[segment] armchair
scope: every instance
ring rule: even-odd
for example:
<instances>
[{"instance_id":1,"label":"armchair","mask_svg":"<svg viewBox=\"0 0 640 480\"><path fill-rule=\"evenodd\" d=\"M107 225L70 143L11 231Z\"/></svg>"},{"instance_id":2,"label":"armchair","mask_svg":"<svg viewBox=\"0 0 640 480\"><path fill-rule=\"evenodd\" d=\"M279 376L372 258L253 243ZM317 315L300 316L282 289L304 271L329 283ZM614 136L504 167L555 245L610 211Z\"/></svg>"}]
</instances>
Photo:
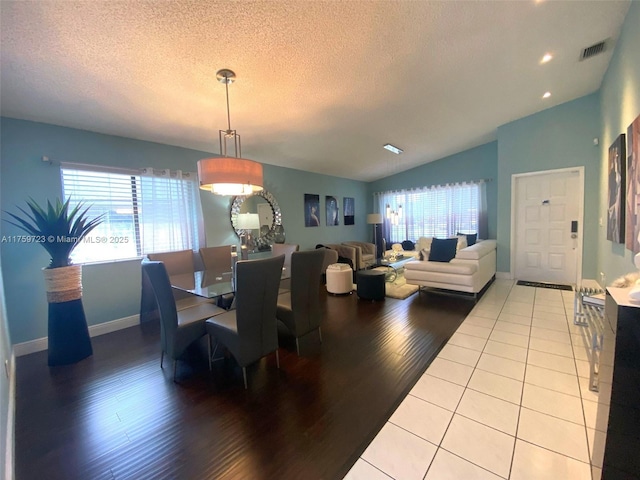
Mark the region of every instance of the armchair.
<instances>
[{"instance_id":1,"label":"armchair","mask_svg":"<svg viewBox=\"0 0 640 480\"><path fill-rule=\"evenodd\" d=\"M376 258L376 248L375 244L367 242L355 241L343 242L344 246L345 245L353 246L356 250L356 270L363 269L369 267L375 263Z\"/></svg>"}]
</instances>

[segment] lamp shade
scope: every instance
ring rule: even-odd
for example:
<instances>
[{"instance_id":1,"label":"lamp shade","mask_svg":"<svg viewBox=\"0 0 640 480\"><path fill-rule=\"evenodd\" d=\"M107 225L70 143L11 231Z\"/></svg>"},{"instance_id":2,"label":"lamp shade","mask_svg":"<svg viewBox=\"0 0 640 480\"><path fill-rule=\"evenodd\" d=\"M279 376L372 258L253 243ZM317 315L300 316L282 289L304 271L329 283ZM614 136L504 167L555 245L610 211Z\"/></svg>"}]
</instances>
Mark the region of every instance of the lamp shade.
<instances>
[{"instance_id":1,"label":"lamp shade","mask_svg":"<svg viewBox=\"0 0 640 480\"><path fill-rule=\"evenodd\" d=\"M366 223L369 224L382 224L383 222L383 217L381 213L374 213L372 214L367 214L367 218Z\"/></svg>"},{"instance_id":2,"label":"lamp shade","mask_svg":"<svg viewBox=\"0 0 640 480\"><path fill-rule=\"evenodd\" d=\"M199 160L197 163L200 188L221 195L249 195L263 190L263 169L260 163L247 159L232 157L215 157Z\"/></svg>"},{"instance_id":3,"label":"lamp shade","mask_svg":"<svg viewBox=\"0 0 640 480\"><path fill-rule=\"evenodd\" d=\"M260 221L259 214L246 213L244 214L238 214L237 219L237 225L238 229L247 230L260 229Z\"/></svg>"}]
</instances>

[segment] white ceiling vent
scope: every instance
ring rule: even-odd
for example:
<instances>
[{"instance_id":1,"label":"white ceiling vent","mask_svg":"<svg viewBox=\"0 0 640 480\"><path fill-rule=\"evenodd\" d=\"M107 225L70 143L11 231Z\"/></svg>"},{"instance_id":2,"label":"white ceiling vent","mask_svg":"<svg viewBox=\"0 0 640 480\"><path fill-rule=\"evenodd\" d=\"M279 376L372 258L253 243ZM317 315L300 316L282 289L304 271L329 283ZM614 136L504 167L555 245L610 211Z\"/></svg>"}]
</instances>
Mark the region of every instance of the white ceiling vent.
<instances>
[{"instance_id":1,"label":"white ceiling vent","mask_svg":"<svg viewBox=\"0 0 640 480\"><path fill-rule=\"evenodd\" d=\"M585 48L581 52L580 57L580 61L585 60L602 53L606 50L607 40L604 40Z\"/></svg>"}]
</instances>

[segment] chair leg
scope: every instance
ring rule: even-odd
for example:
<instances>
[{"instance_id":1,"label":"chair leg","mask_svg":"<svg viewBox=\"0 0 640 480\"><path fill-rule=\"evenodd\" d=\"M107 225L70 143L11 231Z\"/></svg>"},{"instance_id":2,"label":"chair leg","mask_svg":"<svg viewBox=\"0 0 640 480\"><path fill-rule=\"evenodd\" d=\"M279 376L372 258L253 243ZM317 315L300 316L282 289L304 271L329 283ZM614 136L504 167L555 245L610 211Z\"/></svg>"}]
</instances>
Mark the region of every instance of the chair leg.
<instances>
[{"instance_id":1,"label":"chair leg","mask_svg":"<svg viewBox=\"0 0 640 480\"><path fill-rule=\"evenodd\" d=\"M322 341L322 336L321 329L322 328L318 327L318 332L320 341L322 344L323 339Z\"/></svg>"},{"instance_id":2,"label":"chair leg","mask_svg":"<svg viewBox=\"0 0 640 480\"><path fill-rule=\"evenodd\" d=\"M177 363L177 360L174 360L173 363L173 380L175 383L176 379Z\"/></svg>"},{"instance_id":3,"label":"chair leg","mask_svg":"<svg viewBox=\"0 0 640 480\"><path fill-rule=\"evenodd\" d=\"M244 385L245 389L249 389L248 388L247 380L246 367L242 367L243 375Z\"/></svg>"},{"instance_id":4,"label":"chair leg","mask_svg":"<svg viewBox=\"0 0 640 480\"><path fill-rule=\"evenodd\" d=\"M212 352L211 347L211 337L209 336L208 350L209 360L209 370L212 371L212 364L214 360L213 359L217 351L218 346L218 342L217 341L214 347Z\"/></svg>"},{"instance_id":5,"label":"chair leg","mask_svg":"<svg viewBox=\"0 0 640 480\"><path fill-rule=\"evenodd\" d=\"M299 340L296 336L295 343L296 341L296 349L298 356L300 356L299 345Z\"/></svg>"},{"instance_id":6,"label":"chair leg","mask_svg":"<svg viewBox=\"0 0 640 480\"><path fill-rule=\"evenodd\" d=\"M278 370L280 368L279 359L279 353L277 349L276 350L275 352L276 356L276 362Z\"/></svg>"},{"instance_id":7,"label":"chair leg","mask_svg":"<svg viewBox=\"0 0 640 480\"><path fill-rule=\"evenodd\" d=\"M164 350L162 350L161 353L161 363L160 365L162 370L163 366Z\"/></svg>"}]
</instances>

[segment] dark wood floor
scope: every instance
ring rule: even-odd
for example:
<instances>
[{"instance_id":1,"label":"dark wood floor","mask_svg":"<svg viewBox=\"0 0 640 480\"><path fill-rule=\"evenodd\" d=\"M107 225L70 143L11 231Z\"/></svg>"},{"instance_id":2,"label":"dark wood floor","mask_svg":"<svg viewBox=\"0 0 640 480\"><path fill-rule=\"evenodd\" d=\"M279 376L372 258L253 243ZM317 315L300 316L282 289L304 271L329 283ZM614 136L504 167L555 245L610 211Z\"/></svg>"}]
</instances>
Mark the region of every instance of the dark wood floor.
<instances>
[{"instance_id":1,"label":"dark wood floor","mask_svg":"<svg viewBox=\"0 0 640 480\"><path fill-rule=\"evenodd\" d=\"M172 368L159 369L159 328L156 323L137 326L93 339L94 356L73 366L48 368L45 351L17 359L16 480L51 479L339 479L346 473L472 307L474 302L456 297L421 293L404 300L387 299L382 302L359 301L355 295L334 297L322 293L326 316L322 325L323 343L311 334L301 346L303 357L297 357L292 340L284 338L280 352L281 369L277 370L273 354L248 369L249 390L243 388L241 371L232 359L215 362L213 372L209 373L202 344L194 347L187 362L179 362L177 383L172 382Z\"/></svg>"}]
</instances>

